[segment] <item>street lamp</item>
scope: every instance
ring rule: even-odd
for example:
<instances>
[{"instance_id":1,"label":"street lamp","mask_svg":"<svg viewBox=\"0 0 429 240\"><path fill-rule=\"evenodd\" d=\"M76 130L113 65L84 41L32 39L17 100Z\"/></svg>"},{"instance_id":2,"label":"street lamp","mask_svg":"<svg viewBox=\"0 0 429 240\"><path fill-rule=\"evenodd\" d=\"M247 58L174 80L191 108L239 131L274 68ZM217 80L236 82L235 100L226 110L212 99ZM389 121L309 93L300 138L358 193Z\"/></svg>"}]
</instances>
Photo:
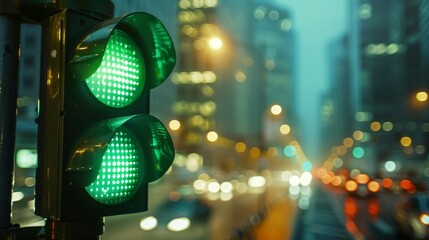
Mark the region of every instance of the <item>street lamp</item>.
<instances>
[{"instance_id":1,"label":"street lamp","mask_svg":"<svg viewBox=\"0 0 429 240\"><path fill-rule=\"evenodd\" d=\"M207 139L211 142L215 142L218 138L218 134L214 131L210 131L207 135Z\"/></svg>"},{"instance_id":2,"label":"street lamp","mask_svg":"<svg viewBox=\"0 0 429 240\"><path fill-rule=\"evenodd\" d=\"M172 119L169 123L169 128L174 131L179 130L181 126L181 125L180 121L179 121L175 119L173 121Z\"/></svg>"},{"instance_id":3,"label":"street lamp","mask_svg":"<svg viewBox=\"0 0 429 240\"><path fill-rule=\"evenodd\" d=\"M428 93L424 91L419 91L421 92L417 92L415 96L416 100L420 102L424 102L428 100Z\"/></svg>"},{"instance_id":4,"label":"street lamp","mask_svg":"<svg viewBox=\"0 0 429 240\"><path fill-rule=\"evenodd\" d=\"M222 48L223 44L222 38L221 40L219 37L213 37L209 39L208 43L211 48L215 50L217 50L221 48Z\"/></svg>"},{"instance_id":5,"label":"street lamp","mask_svg":"<svg viewBox=\"0 0 429 240\"><path fill-rule=\"evenodd\" d=\"M270 108L272 114L275 115L280 115L282 112L282 107L280 105L276 104L275 104L271 106L271 110Z\"/></svg>"}]
</instances>

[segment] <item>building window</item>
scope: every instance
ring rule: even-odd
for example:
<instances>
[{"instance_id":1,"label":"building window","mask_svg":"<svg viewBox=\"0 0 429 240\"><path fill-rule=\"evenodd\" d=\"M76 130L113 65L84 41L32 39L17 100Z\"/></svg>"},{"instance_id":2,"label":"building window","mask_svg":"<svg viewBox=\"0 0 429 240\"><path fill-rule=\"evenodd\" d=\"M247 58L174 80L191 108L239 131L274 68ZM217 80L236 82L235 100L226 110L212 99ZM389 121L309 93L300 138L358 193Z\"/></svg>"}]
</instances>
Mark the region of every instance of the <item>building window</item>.
<instances>
[{"instance_id":1,"label":"building window","mask_svg":"<svg viewBox=\"0 0 429 240\"><path fill-rule=\"evenodd\" d=\"M35 81L34 76L26 74L25 76L24 74L23 81L23 87L26 89L32 89L34 87L34 83Z\"/></svg>"},{"instance_id":2,"label":"building window","mask_svg":"<svg viewBox=\"0 0 429 240\"><path fill-rule=\"evenodd\" d=\"M36 45L36 39L35 35L31 34L27 34L26 36L25 34L24 41L25 45L28 47L32 47Z\"/></svg>"},{"instance_id":3,"label":"building window","mask_svg":"<svg viewBox=\"0 0 429 240\"><path fill-rule=\"evenodd\" d=\"M24 64L25 68L34 68L35 64L35 60L33 56L25 56L24 59Z\"/></svg>"}]
</instances>

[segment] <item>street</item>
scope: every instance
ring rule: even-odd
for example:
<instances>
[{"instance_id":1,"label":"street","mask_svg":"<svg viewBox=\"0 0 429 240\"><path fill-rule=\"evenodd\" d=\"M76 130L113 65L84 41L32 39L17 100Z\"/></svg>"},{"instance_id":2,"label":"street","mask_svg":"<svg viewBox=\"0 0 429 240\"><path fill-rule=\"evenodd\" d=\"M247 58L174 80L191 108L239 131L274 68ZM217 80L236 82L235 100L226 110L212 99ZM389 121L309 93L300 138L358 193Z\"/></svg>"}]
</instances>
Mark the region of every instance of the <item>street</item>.
<instances>
[{"instance_id":1,"label":"street","mask_svg":"<svg viewBox=\"0 0 429 240\"><path fill-rule=\"evenodd\" d=\"M326 239L400 239L394 225L393 216L394 208L398 201L405 198L407 194L397 194L389 192L381 192L376 196L368 198L361 198L349 196L344 190L324 185L315 180L311 186L311 190L301 187L300 194L291 194L291 186L281 181L273 181L268 185L256 191L248 191L241 193L235 193L228 199L221 200L219 192L217 196L191 194L188 198L198 198L208 210L203 218L191 219L191 227L185 231L171 232L164 226L160 226L156 229L146 231L141 228L141 221L162 209L162 205L168 198L183 197L187 196L178 194L179 188L170 181L159 182L150 186L150 194L149 208L147 212L125 215L114 216L105 218L105 232L102 236L103 240L125 239L123 240L145 239L210 239L215 240L230 239ZM15 204L13 220L19 222L26 219L21 226L27 226L42 225L41 218L34 215L24 202L19 201Z\"/></svg>"},{"instance_id":2,"label":"street","mask_svg":"<svg viewBox=\"0 0 429 240\"><path fill-rule=\"evenodd\" d=\"M202 239L200 240L209 239L215 240L228 239L242 239L246 237L250 239L266 239L268 233L271 239L286 239L292 234L294 221L297 210L297 199L292 199L288 197L288 189L286 183L273 183L269 186L251 190L241 193L235 193L228 199L221 200L221 193L198 196L210 210L207 218L197 221L192 221L190 228L182 232L176 232L168 231L166 227L161 227L148 231L143 231L139 225L141 220L153 214L157 211L164 198L174 195L177 192L168 184L162 183L161 185L151 188L150 210L144 213L138 214L115 216L106 218L106 231L102 238L103 240L124 239Z\"/></svg>"}]
</instances>

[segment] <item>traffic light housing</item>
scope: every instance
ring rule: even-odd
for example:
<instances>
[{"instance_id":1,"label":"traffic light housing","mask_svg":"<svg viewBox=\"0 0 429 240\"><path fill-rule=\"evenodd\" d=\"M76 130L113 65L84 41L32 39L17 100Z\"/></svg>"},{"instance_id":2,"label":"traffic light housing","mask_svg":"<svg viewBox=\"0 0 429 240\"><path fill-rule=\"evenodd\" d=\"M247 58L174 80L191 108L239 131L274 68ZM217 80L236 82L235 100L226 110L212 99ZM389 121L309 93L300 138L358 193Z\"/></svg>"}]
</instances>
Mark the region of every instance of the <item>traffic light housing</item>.
<instances>
[{"instance_id":1,"label":"traffic light housing","mask_svg":"<svg viewBox=\"0 0 429 240\"><path fill-rule=\"evenodd\" d=\"M150 14L138 12L107 20L93 14L69 9L65 9L51 16L43 24L44 47L43 71L40 89L40 96L38 150L38 161L36 192L36 215L65 222L96 219L103 216L140 212L147 210L148 183L159 179L170 167L174 158L174 148L171 138L164 125L154 116L149 115L149 91L164 82L174 68L176 58L172 41L165 28L160 21Z\"/></svg>"}]
</instances>

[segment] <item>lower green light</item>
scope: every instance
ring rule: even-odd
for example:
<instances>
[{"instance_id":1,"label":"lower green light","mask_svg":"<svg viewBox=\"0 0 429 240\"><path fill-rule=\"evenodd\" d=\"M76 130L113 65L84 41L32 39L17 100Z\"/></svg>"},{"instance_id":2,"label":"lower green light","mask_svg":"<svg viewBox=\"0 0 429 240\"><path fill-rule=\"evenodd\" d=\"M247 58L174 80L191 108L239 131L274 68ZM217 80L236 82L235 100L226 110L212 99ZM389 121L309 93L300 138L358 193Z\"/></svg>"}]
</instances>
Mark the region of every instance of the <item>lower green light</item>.
<instances>
[{"instance_id":1,"label":"lower green light","mask_svg":"<svg viewBox=\"0 0 429 240\"><path fill-rule=\"evenodd\" d=\"M140 178L141 180L139 165L139 156L142 156L138 152L136 146L137 140L136 142L132 134L122 129L121 131L117 132L109 144L103 157L97 179L90 185L85 188L89 195L98 202L107 205L114 205L123 203L131 199L138 189L140 184Z\"/></svg>"}]
</instances>

